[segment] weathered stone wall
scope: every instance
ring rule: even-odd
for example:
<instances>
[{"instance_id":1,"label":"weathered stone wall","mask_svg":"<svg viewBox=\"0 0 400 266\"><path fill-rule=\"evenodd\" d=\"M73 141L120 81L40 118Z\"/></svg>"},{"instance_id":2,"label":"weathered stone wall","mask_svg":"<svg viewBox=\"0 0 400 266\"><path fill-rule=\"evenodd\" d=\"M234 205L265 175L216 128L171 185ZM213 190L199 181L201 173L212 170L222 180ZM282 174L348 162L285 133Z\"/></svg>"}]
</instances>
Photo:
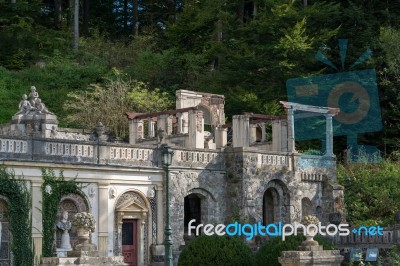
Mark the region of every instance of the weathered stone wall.
<instances>
[{"instance_id":1,"label":"weathered stone wall","mask_svg":"<svg viewBox=\"0 0 400 266\"><path fill-rule=\"evenodd\" d=\"M201 223L221 223L225 221L227 198L226 192L227 188L224 172L216 171L210 171L204 170L200 171L192 170L185 170L181 171L172 171L170 177L170 196L171 194L170 202L171 226L174 233L172 235L175 250L184 244L184 231L184 198L190 194L195 194L201 198Z\"/></svg>"}]
</instances>

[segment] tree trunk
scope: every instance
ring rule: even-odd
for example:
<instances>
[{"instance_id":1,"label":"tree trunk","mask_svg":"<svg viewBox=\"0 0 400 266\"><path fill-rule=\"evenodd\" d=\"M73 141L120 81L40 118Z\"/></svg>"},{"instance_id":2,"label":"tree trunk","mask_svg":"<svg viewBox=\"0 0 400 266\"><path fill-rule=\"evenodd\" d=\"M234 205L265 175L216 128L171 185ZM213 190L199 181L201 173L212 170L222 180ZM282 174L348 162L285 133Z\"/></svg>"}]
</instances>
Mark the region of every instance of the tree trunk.
<instances>
[{"instance_id":1,"label":"tree trunk","mask_svg":"<svg viewBox=\"0 0 400 266\"><path fill-rule=\"evenodd\" d=\"M128 25L128 0L124 0L124 7L123 11L124 15L123 14L124 26L124 31L127 32L129 31L127 31Z\"/></svg>"},{"instance_id":2,"label":"tree trunk","mask_svg":"<svg viewBox=\"0 0 400 266\"><path fill-rule=\"evenodd\" d=\"M308 5L308 1L307 0L303 0L303 5L306 6Z\"/></svg>"},{"instance_id":3,"label":"tree trunk","mask_svg":"<svg viewBox=\"0 0 400 266\"><path fill-rule=\"evenodd\" d=\"M16 3L16 0L11 0L11 3L14 4Z\"/></svg>"},{"instance_id":4,"label":"tree trunk","mask_svg":"<svg viewBox=\"0 0 400 266\"><path fill-rule=\"evenodd\" d=\"M62 24L62 5L61 0L54 0L54 12L55 10L54 17L54 27L57 29L61 28Z\"/></svg>"},{"instance_id":5,"label":"tree trunk","mask_svg":"<svg viewBox=\"0 0 400 266\"><path fill-rule=\"evenodd\" d=\"M79 0L75 0L74 11L74 42L73 46L74 50L78 50L79 40Z\"/></svg>"},{"instance_id":6,"label":"tree trunk","mask_svg":"<svg viewBox=\"0 0 400 266\"><path fill-rule=\"evenodd\" d=\"M139 23L138 6L138 0L134 0L133 3L133 32L135 36L137 36L139 31Z\"/></svg>"},{"instance_id":7,"label":"tree trunk","mask_svg":"<svg viewBox=\"0 0 400 266\"><path fill-rule=\"evenodd\" d=\"M257 1L255 0L253 2L253 19L256 19L257 15L257 10L258 6L257 5Z\"/></svg>"},{"instance_id":8,"label":"tree trunk","mask_svg":"<svg viewBox=\"0 0 400 266\"><path fill-rule=\"evenodd\" d=\"M240 2L239 0L238 13L238 17L239 21L243 23L244 22L244 18L245 4L245 0L241 0Z\"/></svg>"},{"instance_id":9,"label":"tree trunk","mask_svg":"<svg viewBox=\"0 0 400 266\"><path fill-rule=\"evenodd\" d=\"M82 31L85 36L88 36L89 34L89 14L90 4L90 0L84 0L83 7L83 27Z\"/></svg>"}]
</instances>

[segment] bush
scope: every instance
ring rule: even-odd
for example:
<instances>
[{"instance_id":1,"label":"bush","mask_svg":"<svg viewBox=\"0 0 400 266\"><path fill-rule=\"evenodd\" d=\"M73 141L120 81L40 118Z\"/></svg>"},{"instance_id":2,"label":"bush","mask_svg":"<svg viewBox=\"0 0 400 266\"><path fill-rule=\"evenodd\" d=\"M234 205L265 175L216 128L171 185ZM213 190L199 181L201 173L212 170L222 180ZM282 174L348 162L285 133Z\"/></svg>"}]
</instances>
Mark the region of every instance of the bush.
<instances>
[{"instance_id":1,"label":"bush","mask_svg":"<svg viewBox=\"0 0 400 266\"><path fill-rule=\"evenodd\" d=\"M298 247L305 238L302 234L299 235L286 237L284 242L280 237L274 237L267 241L257 252L255 257L256 265L265 266L267 261L269 266L280 266L278 259L281 255L282 251L297 250ZM314 239L327 250L334 249L333 243L328 239L317 235Z\"/></svg>"},{"instance_id":2,"label":"bush","mask_svg":"<svg viewBox=\"0 0 400 266\"><path fill-rule=\"evenodd\" d=\"M249 247L245 245L241 239L236 237L220 236L207 236L203 235L194 239L182 252L179 259L178 266L212 265L220 265L237 266L254 265L254 257Z\"/></svg>"}]
</instances>

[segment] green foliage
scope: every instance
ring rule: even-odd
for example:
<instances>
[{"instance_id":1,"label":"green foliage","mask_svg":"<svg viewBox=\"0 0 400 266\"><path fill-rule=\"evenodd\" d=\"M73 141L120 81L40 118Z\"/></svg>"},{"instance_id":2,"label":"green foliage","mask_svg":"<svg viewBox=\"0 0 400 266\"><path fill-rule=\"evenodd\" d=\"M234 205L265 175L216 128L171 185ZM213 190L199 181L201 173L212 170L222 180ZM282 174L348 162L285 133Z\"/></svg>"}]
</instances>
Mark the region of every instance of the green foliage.
<instances>
[{"instance_id":1,"label":"green foliage","mask_svg":"<svg viewBox=\"0 0 400 266\"><path fill-rule=\"evenodd\" d=\"M246 246L240 238L224 236L208 236L202 235L191 241L188 246L185 247L180 255L178 265L181 266L204 265L225 265L236 266L254 265L254 258L250 248Z\"/></svg>"},{"instance_id":2,"label":"green foliage","mask_svg":"<svg viewBox=\"0 0 400 266\"><path fill-rule=\"evenodd\" d=\"M400 185L400 166L399 161L389 159L385 159L378 163L374 164L366 163L349 164L349 165L342 164L338 165L338 179L341 184L345 186L345 200L347 215L351 220L355 226L364 225L375 225L386 226L394 223L394 214L400 210L400 192L398 188Z\"/></svg>"},{"instance_id":3,"label":"green foliage","mask_svg":"<svg viewBox=\"0 0 400 266\"><path fill-rule=\"evenodd\" d=\"M91 129L95 127L98 122L102 122L116 137L126 137L128 130L128 124L126 118L126 112L133 111L140 113L163 111L173 104L168 94L158 89L150 90L145 83L125 78L123 74L114 68L114 79L107 79L106 84L92 84L87 91L72 92L68 94L69 99L65 104L65 109L71 114L67 116L68 122L75 123L84 128Z\"/></svg>"},{"instance_id":4,"label":"green foliage","mask_svg":"<svg viewBox=\"0 0 400 266\"><path fill-rule=\"evenodd\" d=\"M65 179L61 170L59 176L56 176L53 169L49 169L43 168L42 171L43 183L41 189L43 198L42 209L43 239L42 253L44 257L52 257L54 252L54 245L55 225L57 218L57 214L60 202L62 197L71 193L82 195L84 198L84 195L80 187L75 180L65 180ZM50 188L50 193L46 192L46 188Z\"/></svg>"},{"instance_id":5,"label":"green foliage","mask_svg":"<svg viewBox=\"0 0 400 266\"><path fill-rule=\"evenodd\" d=\"M31 215L30 211L31 207L31 195L26 183L23 179L17 179L12 171L7 170L4 166L0 166L0 194L6 197L8 201L7 204L7 214L10 220L10 231L12 236L11 247L12 252L14 255L14 265L23 266L29 266L33 265L32 236L32 230Z\"/></svg>"},{"instance_id":6,"label":"green foliage","mask_svg":"<svg viewBox=\"0 0 400 266\"><path fill-rule=\"evenodd\" d=\"M256 265L265 266L267 261L269 266L280 266L278 259L281 255L282 251L297 250L298 246L300 246L301 242L305 240L304 235L300 234L299 235L286 237L284 242L280 237L275 237L271 238L267 241L265 243L257 252L255 257ZM320 236L313 237L319 244L323 246L324 250L330 250L334 249L334 244L330 240Z\"/></svg>"}]
</instances>

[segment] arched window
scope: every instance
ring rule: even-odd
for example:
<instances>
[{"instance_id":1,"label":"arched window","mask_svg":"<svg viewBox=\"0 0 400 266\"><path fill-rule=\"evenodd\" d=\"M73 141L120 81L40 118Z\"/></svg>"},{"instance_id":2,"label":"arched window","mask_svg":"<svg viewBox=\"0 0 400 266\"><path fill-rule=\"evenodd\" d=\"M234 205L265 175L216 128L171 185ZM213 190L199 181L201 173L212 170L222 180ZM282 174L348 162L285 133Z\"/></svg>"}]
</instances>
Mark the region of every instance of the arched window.
<instances>
[{"instance_id":1,"label":"arched window","mask_svg":"<svg viewBox=\"0 0 400 266\"><path fill-rule=\"evenodd\" d=\"M310 199L306 197L302 199L302 217L309 215L312 215L312 204Z\"/></svg>"},{"instance_id":2,"label":"arched window","mask_svg":"<svg viewBox=\"0 0 400 266\"><path fill-rule=\"evenodd\" d=\"M190 221L194 219L197 222L192 223L193 227L201 223L201 199L198 195L194 194L190 194L184 198L184 224L185 234L187 233L188 225ZM194 232L191 233L194 234Z\"/></svg>"},{"instance_id":3,"label":"arched window","mask_svg":"<svg viewBox=\"0 0 400 266\"><path fill-rule=\"evenodd\" d=\"M263 198L263 219L264 225L270 224L276 222L279 216L279 195L276 189L274 188L268 188L265 192Z\"/></svg>"}]
</instances>

